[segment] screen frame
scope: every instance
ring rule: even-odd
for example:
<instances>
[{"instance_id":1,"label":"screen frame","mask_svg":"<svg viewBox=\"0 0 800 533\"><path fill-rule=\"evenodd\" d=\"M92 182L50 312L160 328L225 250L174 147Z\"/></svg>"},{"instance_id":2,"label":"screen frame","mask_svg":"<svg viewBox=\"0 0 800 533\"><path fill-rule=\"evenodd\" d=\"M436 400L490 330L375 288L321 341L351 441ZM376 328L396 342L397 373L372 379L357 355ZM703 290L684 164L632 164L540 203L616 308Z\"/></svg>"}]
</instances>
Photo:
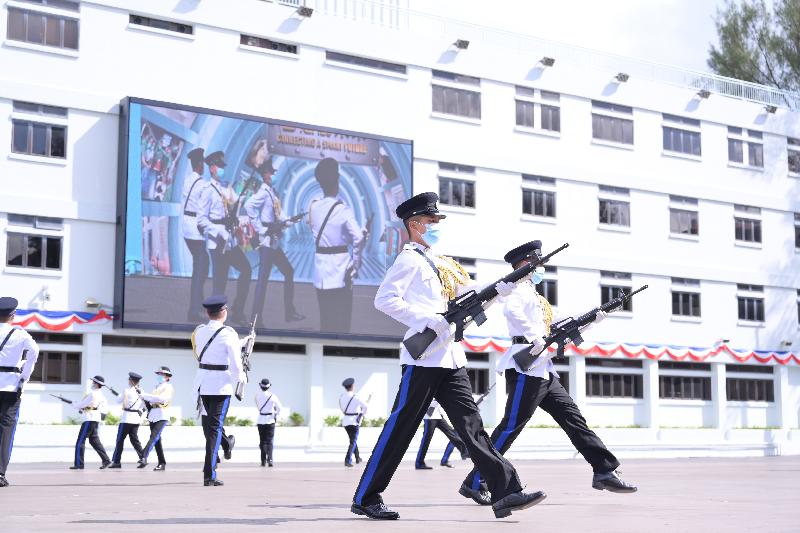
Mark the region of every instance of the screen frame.
<instances>
[{"instance_id":1,"label":"screen frame","mask_svg":"<svg viewBox=\"0 0 800 533\"><path fill-rule=\"evenodd\" d=\"M126 329L184 332L193 330L196 325L138 322L126 321L124 315L125 289L125 254L127 218L128 188L128 162L130 134L130 104L160 107L182 110L203 114L212 114L228 118L264 122L271 124L318 130L340 134L368 137L377 140L410 145L411 152L410 187L412 195L414 190L414 140L376 134L271 118L260 116L135 97L125 97L120 101L119 116L119 133L117 183L117 209L116 220L113 318L113 330ZM393 336L315 332L296 330L270 330L259 335L263 338L307 338L325 340L337 340L400 343L403 335ZM232 326L238 331L243 332L249 328Z\"/></svg>"}]
</instances>

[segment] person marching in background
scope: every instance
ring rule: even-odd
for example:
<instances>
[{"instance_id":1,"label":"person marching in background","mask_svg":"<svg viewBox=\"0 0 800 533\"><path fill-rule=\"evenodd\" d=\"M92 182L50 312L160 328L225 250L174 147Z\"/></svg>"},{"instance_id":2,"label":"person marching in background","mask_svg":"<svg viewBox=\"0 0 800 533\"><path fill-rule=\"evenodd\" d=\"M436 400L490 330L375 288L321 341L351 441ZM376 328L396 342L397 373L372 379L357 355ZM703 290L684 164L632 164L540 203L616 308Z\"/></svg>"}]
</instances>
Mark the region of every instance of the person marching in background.
<instances>
[{"instance_id":1,"label":"person marching in background","mask_svg":"<svg viewBox=\"0 0 800 533\"><path fill-rule=\"evenodd\" d=\"M267 466L273 467L273 444L275 427L282 405L277 395L270 391L271 385L269 379L263 378L259 384L261 391L255 395L255 403L259 413L257 421L257 426L259 437L259 445L261 456L261 467Z\"/></svg>"},{"instance_id":2,"label":"person marching in background","mask_svg":"<svg viewBox=\"0 0 800 533\"><path fill-rule=\"evenodd\" d=\"M346 431L349 439L349 444L344 463L345 467L353 467L352 459L353 455L357 464L362 462L357 444L358 435L361 422L365 416L368 408L367 404L362 401L354 391L355 378L347 378L341 383L345 390L339 397L339 405L343 414L342 421L342 425Z\"/></svg>"},{"instance_id":3,"label":"person marching in background","mask_svg":"<svg viewBox=\"0 0 800 533\"><path fill-rule=\"evenodd\" d=\"M150 437L144 448L137 469L146 467L149 454L154 447L159 461L153 471L164 471L166 467L166 461L163 449L162 431L169 421L167 410L174 396L174 388L170 381L173 375L169 367L163 366L154 372L158 377L159 384L152 393L140 393L141 399L149 404L149 412L147 417L150 428Z\"/></svg>"},{"instance_id":4,"label":"person marching in background","mask_svg":"<svg viewBox=\"0 0 800 533\"><path fill-rule=\"evenodd\" d=\"M19 413L23 388L29 380L39 356L39 348L29 333L22 328L13 326L18 301L11 297L0 297L0 487L7 487L9 483L5 476L10 460Z\"/></svg>"},{"instance_id":5,"label":"person marching in background","mask_svg":"<svg viewBox=\"0 0 800 533\"><path fill-rule=\"evenodd\" d=\"M203 297L204 285L209 273L209 258L203 235L198 227L198 215L202 194L207 182L204 178L204 148L195 148L188 153L187 157L190 161L192 171L184 180L182 193L183 211L181 228L184 241L192 257L192 269L190 289L190 301L187 313L187 319L191 322L196 321L202 314L201 304Z\"/></svg>"},{"instance_id":6,"label":"person marching in background","mask_svg":"<svg viewBox=\"0 0 800 533\"><path fill-rule=\"evenodd\" d=\"M142 376L134 372L129 372L128 386L121 395L117 397L117 403L122 403L122 414L119 425L115 448L112 457L112 463L108 468L115 469L121 468L121 460L125 439L129 439L140 460L142 459L143 449L138 437L138 432L141 422L141 416L146 410L144 401L141 397L141 389L139 385Z\"/></svg>"},{"instance_id":7,"label":"person marching in background","mask_svg":"<svg viewBox=\"0 0 800 533\"><path fill-rule=\"evenodd\" d=\"M423 431L423 435L415 462L415 468L419 470L433 469L425 463L425 458L435 430L438 429L448 438L448 444L440 462L441 466L452 468L454 467L449 461L450 456L456 447L459 451L463 460L468 459L469 455L464 443L451 426L447 422L444 417L443 412L438 402L434 399L425 414L423 420L424 426Z\"/></svg>"},{"instance_id":8,"label":"person marching in background","mask_svg":"<svg viewBox=\"0 0 800 533\"><path fill-rule=\"evenodd\" d=\"M90 390L82 399L73 405L84 417L75 446L74 464L69 468L75 470L84 468L85 440L89 440L90 444L100 457L102 462L100 469L104 469L110 466L111 462L100 440L98 433L98 426L101 419L101 412L107 403L104 395L100 390L105 383L103 376L96 375L91 379Z\"/></svg>"}]
</instances>

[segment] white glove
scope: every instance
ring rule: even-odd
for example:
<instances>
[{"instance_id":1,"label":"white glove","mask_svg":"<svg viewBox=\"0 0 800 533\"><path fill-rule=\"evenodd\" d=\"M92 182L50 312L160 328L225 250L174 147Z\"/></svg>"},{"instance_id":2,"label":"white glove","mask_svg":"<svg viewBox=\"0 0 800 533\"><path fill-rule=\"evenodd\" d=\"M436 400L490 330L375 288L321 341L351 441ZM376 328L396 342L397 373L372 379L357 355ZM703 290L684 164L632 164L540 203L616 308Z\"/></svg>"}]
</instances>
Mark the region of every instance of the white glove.
<instances>
[{"instance_id":1,"label":"white glove","mask_svg":"<svg viewBox=\"0 0 800 533\"><path fill-rule=\"evenodd\" d=\"M440 314L435 314L428 320L427 327L436 332L437 336L442 336L446 333L449 334L450 330L450 325L448 321Z\"/></svg>"},{"instance_id":2,"label":"white glove","mask_svg":"<svg viewBox=\"0 0 800 533\"><path fill-rule=\"evenodd\" d=\"M597 324L603 321L608 315L608 313L604 311L598 311L595 319L592 324Z\"/></svg>"},{"instance_id":3,"label":"white glove","mask_svg":"<svg viewBox=\"0 0 800 533\"><path fill-rule=\"evenodd\" d=\"M546 347L543 336L538 336L533 338L532 343L532 347L530 351L531 354L534 355L540 354Z\"/></svg>"},{"instance_id":4,"label":"white glove","mask_svg":"<svg viewBox=\"0 0 800 533\"><path fill-rule=\"evenodd\" d=\"M502 297L506 297L510 295L513 291L515 287L515 284L501 281L495 285L496 292Z\"/></svg>"}]
</instances>

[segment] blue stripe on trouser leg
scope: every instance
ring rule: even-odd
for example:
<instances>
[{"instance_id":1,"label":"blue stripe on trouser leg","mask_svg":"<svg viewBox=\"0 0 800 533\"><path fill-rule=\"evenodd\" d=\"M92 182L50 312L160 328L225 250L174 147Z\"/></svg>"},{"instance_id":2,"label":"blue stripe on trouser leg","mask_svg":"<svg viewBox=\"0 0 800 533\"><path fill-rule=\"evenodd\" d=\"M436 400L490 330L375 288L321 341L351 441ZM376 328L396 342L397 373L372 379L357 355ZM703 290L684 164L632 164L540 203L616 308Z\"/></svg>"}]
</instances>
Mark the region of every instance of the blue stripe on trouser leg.
<instances>
[{"instance_id":1,"label":"blue stripe on trouser leg","mask_svg":"<svg viewBox=\"0 0 800 533\"><path fill-rule=\"evenodd\" d=\"M122 449L123 443L120 441L123 440L123 425L121 422L118 427L118 432L116 440L115 448L115 452L112 458L112 462L116 463L120 463L121 459Z\"/></svg>"},{"instance_id":2,"label":"blue stripe on trouser leg","mask_svg":"<svg viewBox=\"0 0 800 533\"><path fill-rule=\"evenodd\" d=\"M422 439L420 443L420 447L416 459L415 466L420 467L424 461L424 457L422 455L423 450L425 446L426 441L430 432L430 427L431 423L429 419L424 420L423 433Z\"/></svg>"},{"instance_id":3,"label":"blue stripe on trouser leg","mask_svg":"<svg viewBox=\"0 0 800 533\"><path fill-rule=\"evenodd\" d=\"M87 430L88 432L89 422L83 422L81 428L79 432L78 440L76 441L75 456L75 466L82 466L83 463L80 457L80 446L83 441L85 441Z\"/></svg>"},{"instance_id":4,"label":"blue stripe on trouser leg","mask_svg":"<svg viewBox=\"0 0 800 533\"><path fill-rule=\"evenodd\" d=\"M216 471L217 459L222 437L222 429L230 400L229 395L224 401L220 415L219 428L217 432L217 436L213 453L211 457L211 478L212 480L216 479Z\"/></svg>"},{"instance_id":5,"label":"blue stripe on trouser leg","mask_svg":"<svg viewBox=\"0 0 800 533\"><path fill-rule=\"evenodd\" d=\"M448 442L447 446L443 455L441 462L442 465L446 464L449 460L449 458L452 453L454 449L454 446L452 442Z\"/></svg>"},{"instance_id":6,"label":"blue stripe on trouser leg","mask_svg":"<svg viewBox=\"0 0 800 533\"><path fill-rule=\"evenodd\" d=\"M19 416L20 406L18 406L12 431L8 447L7 457L10 463L10 461L16 428L18 423Z\"/></svg>"},{"instance_id":7,"label":"blue stripe on trouser leg","mask_svg":"<svg viewBox=\"0 0 800 533\"><path fill-rule=\"evenodd\" d=\"M502 433L498 436L497 441L493 443L495 448L499 450L514 430L517 422L517 418L526 376L525 374L519 373L514 394L511 411L509 414L508 421ZM478 490L481 478L480 474L477 470L473 476L472 485L472 490Z\"/></svg>"},{"instance_id":8,"label":"blue stripe on trouser leg","mask_svg":"<svg viewBox=\"0 0 800 533\"><path fill-rule=\"evenodd\" d=\"M146 460L150 452L155 445L160 439L161 433L166 425L165 423L160 426L158 431L155 436L151 438L149 444L144 450L142 460ZM162 421L158 421L157 424Z\"/></svg>"},{"instance_id":9,"label":"blue stripe on trouser leg","mask_svg":"<svg viewBox=\"0 0 800 533\"><path fill-rule=\"evenodd\" d=\"M389 418L386 423L377 443L374 451L370 458L364 475L357 489L355 500L356 504L361 505L364 495L372 480L383 453L390 438L400 412L405 406L407 400L409 384L414 366L408 366L401 381L400 396L397 409L391 413Z\"/></svg>"}]
</instances>

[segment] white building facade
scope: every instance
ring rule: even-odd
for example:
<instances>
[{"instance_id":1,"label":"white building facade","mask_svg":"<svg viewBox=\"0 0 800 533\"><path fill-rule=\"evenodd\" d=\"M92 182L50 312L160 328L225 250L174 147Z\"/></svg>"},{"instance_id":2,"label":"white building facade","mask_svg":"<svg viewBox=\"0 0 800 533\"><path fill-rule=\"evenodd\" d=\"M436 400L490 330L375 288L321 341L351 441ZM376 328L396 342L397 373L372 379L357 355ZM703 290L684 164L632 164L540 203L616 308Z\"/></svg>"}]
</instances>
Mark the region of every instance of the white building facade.
<instances>
[{"instance_id":1,"label":"white building facade","mask_svg":"<svg viewBox=\"0 0 800 533\"><path fill-rule=\"evenodd\" d=\"M668 428L771 429L793 435L800 424L800 124L796 98L746 84L615 58L425 17L396 1L309 2L315 13L303 18L289 2L242 0L167 3L154 0L6 0L1 14L0 81L0 146L6 147L0 156L0 293L20 299L21 319L40 342L43 359L22 403L21 422L57 422L71 415L49 393L78 395L88 377L99 373L121 388L130 369L145 374L145 387L154 386L151 371L163 364L172 367L177 393L172 409L177 420L194 416L190 385L196 366L185 334L115 328L98 311L113 312L120 100L130 96L414 140L414 192L440 191L447 218L442 252L459 257L480 282L499 278L509 270L500 259L511 246L541 238L546 252L567 241L571 247L553 260L542 289L561 315L581 314L622 290L649 284L628 309L613 314L558 366L590 424L615 427ZM287 411L302 415L312 441L320 440L325 417L336 414L341 379L352 375L364 394L372 394L370 417L387 417L399 382L397 344L275 337L258 339L251 382L269 376ZM471 330L467 340L476 392L483 392L498 377L491 369L508 338L496 314L492 323ZM500 420L506 397L502 379L482 410L488 426ZM232 416L255 417L249 401L231 407ZM537 412L533 424L553 425L548 416Z\"/></svg>"}]
</instances>

